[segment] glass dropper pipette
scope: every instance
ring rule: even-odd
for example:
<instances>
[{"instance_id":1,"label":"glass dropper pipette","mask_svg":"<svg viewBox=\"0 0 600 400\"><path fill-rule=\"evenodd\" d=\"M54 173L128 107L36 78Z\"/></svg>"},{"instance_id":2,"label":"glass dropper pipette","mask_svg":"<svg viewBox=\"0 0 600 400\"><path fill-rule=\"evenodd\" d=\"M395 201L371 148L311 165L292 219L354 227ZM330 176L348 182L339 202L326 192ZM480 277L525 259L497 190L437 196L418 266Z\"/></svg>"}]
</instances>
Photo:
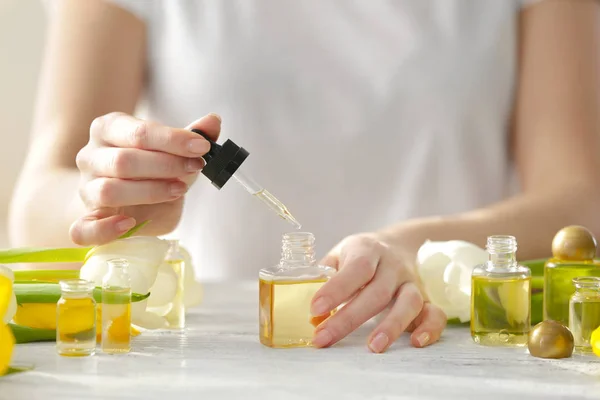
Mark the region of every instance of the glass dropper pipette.
<instances>
[{"instance_id":1,"label":"glass dropper pipette","mask_svg":"<svg viewBox=\"0 0 600 400\"><path fill-rule=\"evenodd\" d=\"M222 145L215 143L203 132L194 128L192 131L201 135L211 144L211 148L207 154L203 157L206 163L202 173L210 180L213 185L219 189L232 177L248 192L261 201L268 207L282 218L291 224L297 229L301 229L301 225L289 211L285 205L269 192L239 169L249 154L245 149L237 145L229 139Z\"/></svg>"}]
</instances>

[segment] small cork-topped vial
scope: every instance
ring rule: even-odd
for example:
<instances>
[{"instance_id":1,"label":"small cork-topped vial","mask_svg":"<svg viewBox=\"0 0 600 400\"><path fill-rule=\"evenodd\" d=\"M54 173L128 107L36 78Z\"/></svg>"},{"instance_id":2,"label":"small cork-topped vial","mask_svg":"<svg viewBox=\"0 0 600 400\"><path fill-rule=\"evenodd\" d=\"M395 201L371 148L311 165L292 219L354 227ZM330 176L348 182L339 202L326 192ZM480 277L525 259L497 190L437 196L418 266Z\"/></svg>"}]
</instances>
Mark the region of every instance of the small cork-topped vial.
<instances>
[{"instance_id":1,"label":"small cork-topped vial","mask_svg":"<svg viewBox=\"0 0 600 400\"><path fill-rule=\"evenodd\" d=\"M315 294L333 275L336 271L332 267L318 265L315 256L315 238L312 233L304 232L294 232L283 235L281 256L280 263L272 267L259 270L259 298L260 340L263 345L278 348L305 347L311 346L316 326L334 312L316 318L311 315L311 303Z\"/></svg>"},{"instance_id":2,"label":"small cork-topped vial","mask_svg":"<svg viewBox=\"0 0 600 400\"><path fill-rule=\"evenodd\" d=\"M560 230L555 236L552 243L552 257L545 263L544 272L543 315L544 320L554 320L566 326L569 324L569 301L575 290L573 283L574 278L590 276L600 277L600 265L595 259L597 248L596 238L589 230L581 226L569 226Z\"/></svg>"},{"instance_id":3,"label":"small cork-topped vial","mask_svg":"<svg viewBox=\"0 0 600 400\"><path fill-rule=\"evenodd\" d=\"M57 304L57 340L56 347L59 355L75 357L88 356L95 354L96 348L96 302L93 297L94 283L83 279L73 279L60 281L62 295Z\"/></svg>"},{"instance_id":4,"label":"small cork-topped vial","mask_svg":"<svg viewBox=\"0 0 600 400\"><path fill-rule=\"evenodd\" d=\"M575 349L584 352L591 352L592 350L590 339L593 331L600 327L600 278L596 277L580 277L573 279L573 284L575 288L575 292L571 297L569 307L569 328L573 334Z\"/></svg>"}]
</instances>

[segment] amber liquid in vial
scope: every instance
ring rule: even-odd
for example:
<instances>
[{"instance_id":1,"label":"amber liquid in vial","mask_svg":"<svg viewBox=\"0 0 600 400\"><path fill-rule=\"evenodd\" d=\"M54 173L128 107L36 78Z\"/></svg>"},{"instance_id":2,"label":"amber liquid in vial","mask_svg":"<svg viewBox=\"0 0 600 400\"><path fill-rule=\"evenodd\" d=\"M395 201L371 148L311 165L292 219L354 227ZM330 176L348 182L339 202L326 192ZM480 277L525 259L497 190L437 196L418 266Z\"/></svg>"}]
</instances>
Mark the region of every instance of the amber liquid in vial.
<instances>
[{"instance_id":1,"label":"amber liquid in vial","mask_svg":"<svg viewBox=\"0 0 600 400\"><path fill-rule=\"evenodd\" d=\"M337 271L330 267L316 264L314 245L314 236L307 232L295 232L283 235L281 260L278 265L260 270L259 275L259 333L260 341L263 345L276 348L307 347L311 346L316 327L334 313L335 309L326 315L316 316L311 315L311 305L316 293L333 275Z\"/></svg>"},{"instance_id":2,"label":"amber liquid in vial","mask_svg":"<svg viewBox=\"0 0 600 400\"><path fill-rule=\"evenodd\" d=\"M92 296L92 291L95 284L82 280L76 279L72 280L61 281L62 296L57 303L56 313L57 323L57 332L56 345L57 353L62 356L76 357L89 356L95 354L96 346L96 303Z\"/></svg>"},{"instance_id":3,"label":"amber liquid in vial","mask_svg":"<svg viewBox=\"0 0 600 400\"><path fill-rule=\"evenodd\" d=\"M302 280L274 280L268 281L259 279L260 305L260 340L263 345L280 348L312 346L312 340L316 327L330 315L313 317L310 311L312 300L315 294L328 279L324 278Z\"/></svg>"},{"instance_id":4,"label":"amber liquid in vial","mask_svg":"<svg viewBox=\"0 0 600 400\"><path fill-rule=\"evenodd\" d=\"M106 353L128 353L131 349L131 290L124 288L119 288L115 289L106 289L103 293L103 302L101 307L102 325L102 351Z\"/></svg>"}]
</instances>

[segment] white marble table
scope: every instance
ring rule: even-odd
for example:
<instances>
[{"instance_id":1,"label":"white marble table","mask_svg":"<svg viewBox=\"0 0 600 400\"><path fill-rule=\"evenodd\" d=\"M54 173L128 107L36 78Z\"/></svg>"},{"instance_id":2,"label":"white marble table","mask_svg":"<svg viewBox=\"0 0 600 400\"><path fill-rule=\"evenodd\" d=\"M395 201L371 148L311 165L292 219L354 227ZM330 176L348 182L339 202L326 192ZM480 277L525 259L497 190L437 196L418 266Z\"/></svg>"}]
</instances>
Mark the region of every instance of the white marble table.
<instances>
[{"instance_id":1,"label":"white marble table","mask_svg":"<svg viewBox=\"0 0 600 400\"><path fill-rule=\"evenodd\" d=\"M62 400L123 399L222 399L396 399L600 399L600 358L578 356L565 360L542 360L531 357L524 351L480 347L472 343L466 328L448 328L440 343L425 349L412 349L406 335L384 355L371 354L364 344L368 329L361 329L331 349L307 349L275 350L260 346L257 336L257 286L254 282L245 284L205 285L205 302L188 316L189 327L185 333L147 332L135 339L133 352L123 356L97 355L83 360L57 357L51 343L18 345L14 363L21 365L35 364L33 371L8 376L0 379L0 400L58 399Z\"/></svg>"}]
</instances>

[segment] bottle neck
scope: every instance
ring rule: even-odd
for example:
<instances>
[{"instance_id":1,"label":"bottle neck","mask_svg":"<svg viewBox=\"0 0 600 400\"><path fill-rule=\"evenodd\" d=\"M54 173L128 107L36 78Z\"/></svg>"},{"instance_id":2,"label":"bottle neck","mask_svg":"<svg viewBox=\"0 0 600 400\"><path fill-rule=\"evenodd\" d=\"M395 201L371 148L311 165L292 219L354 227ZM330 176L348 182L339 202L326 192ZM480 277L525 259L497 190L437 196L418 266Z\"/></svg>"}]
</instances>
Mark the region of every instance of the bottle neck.
<instances>
[{"instance_id":1,"label":"bottle neck","mask_svg":"<svg viewBox=\"0 0 600 400\"><path fill-rule=\"evenodd\" d=\"M71 280L63 280L59 282L61 289L61 296L64 298L78 298L91 297L93 290L95 287L94 282L89 281L81 279L73 279Z\"/></svg>"},{"instance_id":2,"label":"bottle neck","mask_svg":"<svg viewBox=\"0 0 600 400\"><path fill-rule=\"evenodd\" d=\"M600 278L596 277L578 277L573 279L573 284L577 293L591 295L600 295Z\"/></svg>"},{"instance_id":3,"label":"bottle neck","mask_svg":"<svg viewBox=\"0 0 600 400\"><path fill-rule=\"evenodd\" d=\"M301 232L294 232L283 235L282 244L282 250L280 264L281 268L291 268L316 265L315 248L315 239L313 233Z\"/></svg>"},{"instance_id":4,"label":"bottle neck","mask_svg":"<svg viewBox=\"0 0 600 400\"><path fill-rule=\"evenodd\" d=\"M509 269L517 266L516 255L517 246L516 239L511 236L490 236L487 243L488 259L488 265L494 268Z\"/></svg>"}]
</instances>

